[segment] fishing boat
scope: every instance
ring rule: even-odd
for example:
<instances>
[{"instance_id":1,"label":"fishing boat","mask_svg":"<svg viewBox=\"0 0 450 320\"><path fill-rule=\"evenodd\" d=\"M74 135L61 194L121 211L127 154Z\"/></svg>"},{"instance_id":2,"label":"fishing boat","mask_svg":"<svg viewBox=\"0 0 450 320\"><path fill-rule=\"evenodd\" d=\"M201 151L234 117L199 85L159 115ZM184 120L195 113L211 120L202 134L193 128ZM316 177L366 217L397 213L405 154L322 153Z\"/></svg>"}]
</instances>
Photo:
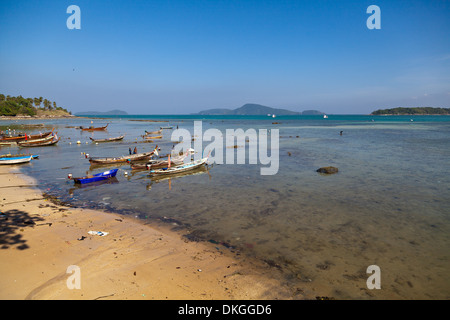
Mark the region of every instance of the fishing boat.
<instances>
[{"instance_id":1,"label":"fishing boat","mask_svg":"<svg viewBox=\"0 0 450 320\"><path fill-rule=\"evenodd\" d=\"M21 141L17 143L19 147L37 147L55 145L60 139L55 133L45 138L29 140Z\"/></svg>"},{"instance_id":2,"label":"fishing boat","mask_svg":"<svg viewBox=\"0 0 450 320\"><path fill-rule=\"evenodd\" d=\"M202 159L201 159L189 162L189 163L173 167L169 167L158 169L153 169L149 171L150 176L168 175L181 173L199 168L200 167L207 164L208 159L207 157Z\"/></svg>"},{"instance_id":3,"label":"fishing boat","mask_svg":"<svg viewBox=\"0 0 450 320\"><path fill-rule=\"evenodd\" d=\"M95 182L97 182L109 179L115 177L118 171L118 169L113 169L104 172L92 175L76 178L71 178L73 179L75 183L84 184Z\"/></svg>"},{"instance_id":4,"label":"fishing boat","mask_svg":"<svg viewBox=\"0 0 450 320\"><path fill-rule=\"evenodd\" d=\"M31 156L33 160L34 159L38 159L39 157L39 155L27 154L3 154L5 155L0 155L0 158L10 158L23 157L27 157Z\"/></svg>"},{"instance_id":5,"label":"fishing boat","mask_svg":"<svg viewBox=\"0 0 450 320\"><path fill-rule=\"evenodd\" d=\"M107 126L100 127L95 127L91 126L86 128L81 126L80 129L83 131L103 131L107 129L107 127L109 124L105 125Z\"/></svg>"},{"instance_id":6,"label":"fishing boat","mask_svg":"<svg viewBox=\"0 0 450 320\"><path fill-rule=\"evenodd\" d=\"M169 159L161 160L150 160L149 162L145 163L133 163L133 161L128 161L132 170L148 170L160 168L164 168L169 167L169 163L170 163L170 167L175 166L181 165L185 162L183 162L187 155L187 152L185 155L177 156L173 157Z\"/></svg>"},{"instance_id":7,"label":"fishing boat","mask_svg":"<svg viewBox=\"0 0 450 320\"><path fill-rule=\"evenodd\" d=\"M28 135L27 134L16 136L5 136L7 135L0 136L0 144L4 145L11 144L15 144L18 142L31 139L38 139L47 137L53 133L53 129L52 131L40 134Z\"/></svg>"},{"instance_id":8,"label":"fishing boat","mask_svg":"<svg viewBox=\"0 0 450 320\"><path fill-rule=\"evenodd\" d=\"M157 145L154 150L150 152L139 153L126 155L127 156L113 157L89 157L89 162L93 165L114 164L122 163L126 163L128 161L126 160L135 161L149 160L157 151Z\"/></svg>"},{"instance_id":9,"label":"fishing boat","mask_svg":"<svg viewBox=\"0 0 450 320\"><path fill-rule=\"evenodd\" d=\"M157 131L146 131L145 129L145 135L154 134L158 134L162 133L162 129L161 129Z\"/></svg>"},{"instance_id":10,"label":"fishing boat","mask_svg":"<svg viewBox=\"0 0 450 320\"><path fill-rule=\"evenodd\" d=\"M119 141L124 139L124 135L122 135L120 136L111 138L99 139L95 139L90 137L90 139L94 142L108 142Z\"/></svg>"},{"instance_id":11,"label":"fishing boat","mask_svg":"<svg viewBox=\"0 0 450 320\"><path fill-rule=\"evenodd\" d=\"M30 162L33 158L33 156L25 156L21 157L8 157L0 158L0 165L6 165L19 164L26 163Z\"/></svg>"},{"instance_id":12,"label":"fishing boat","mask_svg":"<svg viewBox=\"0 0 450 320\"><path fill-rule=\"evenodd\" d=\"M163 136L161 135L159 136L144 136L145 141L146 140L161 139L162 139Z\"/></svg>"}]
</instances>

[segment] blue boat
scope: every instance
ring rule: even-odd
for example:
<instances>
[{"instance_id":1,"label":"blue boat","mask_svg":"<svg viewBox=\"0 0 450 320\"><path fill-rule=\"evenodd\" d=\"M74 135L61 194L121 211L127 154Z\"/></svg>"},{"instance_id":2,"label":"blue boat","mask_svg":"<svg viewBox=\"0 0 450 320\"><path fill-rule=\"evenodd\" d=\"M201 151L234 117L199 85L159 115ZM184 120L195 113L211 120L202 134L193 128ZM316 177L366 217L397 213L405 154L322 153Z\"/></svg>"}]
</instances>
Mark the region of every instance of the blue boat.
<instances>
[{"instance_id":1,"label":"blue boat","mask_svg":"<svg viewBox=\"0 0 450 320\"><path fill-rule=\"evenodd\" d=\"M118 171L118 169L113 169L100 173L96 174L91 176L91 175L83 177L77 178L73 178L74 182L77 183L83 184L101 181L111 178L115 177Z\"/></svg>"}]
</instances>

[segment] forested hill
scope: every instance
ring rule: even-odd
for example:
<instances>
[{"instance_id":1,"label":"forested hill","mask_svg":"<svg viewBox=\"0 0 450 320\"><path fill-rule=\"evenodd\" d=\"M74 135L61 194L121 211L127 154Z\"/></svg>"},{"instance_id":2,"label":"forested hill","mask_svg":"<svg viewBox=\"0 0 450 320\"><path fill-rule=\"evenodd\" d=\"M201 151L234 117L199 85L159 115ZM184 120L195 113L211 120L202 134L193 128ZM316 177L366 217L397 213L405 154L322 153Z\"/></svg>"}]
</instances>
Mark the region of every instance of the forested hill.
<instances>
[{"instance_id":1,"label":"forested hill","mask_svg":"<svg viewBox=\"0 0 450 320\"><path fill-rule=\"evenodd\" d=\"M372 115L450 115L450 108L445 108L425 107L396 107L398 108L384 109L380 109L375 111L370 114Z\"/></svg>"},{"instance_id":2,"label":"forested hill","mask_svg":"<svg viewBox=\"0 0 450 320\"><path fill-rule=\"evenodd\" d=\"M0 94L0 116L44 116L48 115L67 116L71 115L71 113L61 106L57 106L56 102L45 99L42 97L29 98L25 98L21 96L13 97L9 95Z\"/></svg>"}]
</instances>

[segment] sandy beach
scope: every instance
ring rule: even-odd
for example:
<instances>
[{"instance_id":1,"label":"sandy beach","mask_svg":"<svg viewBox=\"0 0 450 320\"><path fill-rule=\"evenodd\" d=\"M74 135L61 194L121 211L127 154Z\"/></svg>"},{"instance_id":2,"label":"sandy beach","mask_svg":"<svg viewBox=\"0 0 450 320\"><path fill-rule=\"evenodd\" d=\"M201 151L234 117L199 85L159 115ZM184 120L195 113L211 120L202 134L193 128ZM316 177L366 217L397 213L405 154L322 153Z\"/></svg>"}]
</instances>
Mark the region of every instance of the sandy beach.
<instances>
[{"instance_id":1,"label":"sandy beach","mask_svg":"<svg viewBox=\"0 0 450 320\"><path fill-rule=\"evenodd\" d=\"M97 299L166 299L170 300L235 299L291 299L293 294L274 280L270 280L264 273L270 273L270 266L252 266L249 261L244 261L239 255L219 245L206 242L189 242L175 232L144 224L135 219L113 213L68 207L53 202L43 197L43 193L34 186L35 181L19 172L18 167L1 166L0 174L0 299L35 300L60 299L88 300ZM101 231L108 234L103 236L89 234L88 231ZM76 288L75 278L79 274L80 289ZM79 273L73 271L68 266L77 266Z\"/></svg>"}]
</instances>

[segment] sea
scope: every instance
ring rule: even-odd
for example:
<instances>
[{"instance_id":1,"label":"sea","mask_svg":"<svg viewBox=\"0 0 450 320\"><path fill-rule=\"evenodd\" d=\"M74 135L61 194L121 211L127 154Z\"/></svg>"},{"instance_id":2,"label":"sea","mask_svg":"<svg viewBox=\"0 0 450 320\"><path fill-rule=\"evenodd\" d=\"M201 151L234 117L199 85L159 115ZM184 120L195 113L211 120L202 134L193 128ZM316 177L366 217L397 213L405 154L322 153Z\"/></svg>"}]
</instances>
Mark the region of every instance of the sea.
<instances>
[{"instance_id":1,"label":"sea","mask_svg":"<svg viewBox=\"0 0 450 320\"><path fill-rule=\"evenodd\" d=\"M359 115L297 116L275 116L126 115L45 120L20 120L0 123L0 128L33 133L54 130L61 139L56 146L33 148L2 147L1 153L31 153L39 155L39 159L20 166L22 172L34 178L41 190L77 207L92 208L126 215L155 226L163 226L178 232L189 241L209 242L217 252L234 254L245 262L263 266L267 276L276 278L289 289L294 299L449 299L450 291L450 116L381 116ZM257 133L268 130L268 154L278 152L278 169L275 174L261 175L261 168L268 165L250 160L250 148L246 145L235 146L231 151L246 150L249 161L237 164L226 160L186 174L164 179L153 179L146 171L133 171L128 164L93 168L86 157L115 157L129 154L129 150L150 151L158 146L160 156L170 153L177 144L171 139L177 128L192 132L192 148L200 154L209 142L203 141L202 148L195 148L194 124L201 122L203 130L215 129L224 134L230 129L254 129ZM71 173L74 177L106 171L112 168L120 168L116 178L108 183L79 187L66 177ZM162 132L163 138L144 143L143 133L170 126ZM88 138L110 138L125 134L122 142L94 143ZM107 131L87 132L80 130L80 126L103 126L107 124ZM339 168L335 174L319 174L316 169L328 166ZM275 128L280 136L275 147L269 143ZM223 155L231 149L223 143Z\"/></svg>"}]
</instances>

